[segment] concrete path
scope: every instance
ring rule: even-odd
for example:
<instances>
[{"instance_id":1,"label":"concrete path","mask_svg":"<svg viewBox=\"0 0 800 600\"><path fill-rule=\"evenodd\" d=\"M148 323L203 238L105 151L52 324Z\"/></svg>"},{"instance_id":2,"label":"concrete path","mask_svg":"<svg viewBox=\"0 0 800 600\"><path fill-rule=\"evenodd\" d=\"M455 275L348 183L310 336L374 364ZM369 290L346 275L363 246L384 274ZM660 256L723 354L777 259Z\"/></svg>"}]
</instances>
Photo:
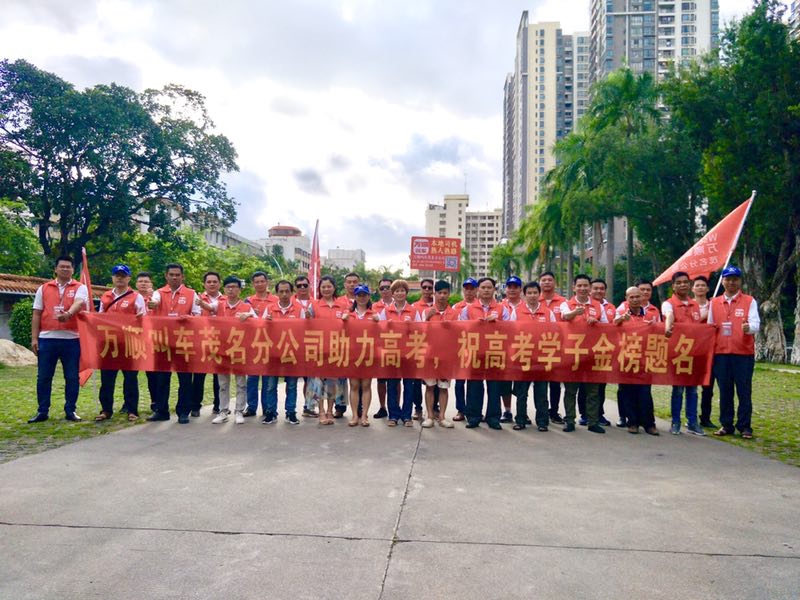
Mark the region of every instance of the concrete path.
<instances>
[{"instance_id":1,"label":"concrete path","mask_svg":"<svg viewBox=\"0 0 800 600\"><path fill-rule=\"evenodd\" d=\"M147 424L0 465L0 599L31 598L367 598L788 598L800 598L800 470L712 439L663 434L658 439L613 428L603 437L580 427L575 433L502 430L388 429L382 420L367 428L348 428L344 419L324 428L306 419L302 426L260 425L260 419L248 419L245 425L212 426L208 409L188 427L170 423Z\"/></svg>"}]
</instances>

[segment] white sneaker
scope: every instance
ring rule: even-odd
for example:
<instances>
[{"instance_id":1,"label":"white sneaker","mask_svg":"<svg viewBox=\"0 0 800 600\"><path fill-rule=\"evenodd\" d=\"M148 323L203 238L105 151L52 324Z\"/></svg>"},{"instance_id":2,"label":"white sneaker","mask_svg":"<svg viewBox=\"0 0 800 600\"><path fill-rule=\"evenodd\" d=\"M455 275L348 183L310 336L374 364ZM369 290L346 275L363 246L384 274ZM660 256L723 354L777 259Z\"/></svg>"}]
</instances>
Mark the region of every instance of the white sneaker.
<instances>
[{"instance_id":1,"label":"white sneaker","mask_svg":"<svg viewBox=\"0 0 800 600\"><path fill-rule=\"evenodd\" d=\"M453 422L447 419L441 419L439 422L439 426L445 428L454 428L454 426Z\"/></svg>"},{"instance_id":2,"label":"white sneaker","mask_svg":"<svg viewBox=\"0 0 800 600\"><path fill-rule=\"evenodd\" d=\"M236 411L235 414L235 423L238 424L243 424L245 421L245 419L242 412L240 411Z\"/></svg>"},{"instance_id":3,"label":"white sneaker","mask_svg":"<svg viewBox=\"0 0 800 600\"><path fill-rule=\"evenodd\" d=\"M225 412L221 412L212 420L212 424L220 424L224 423L228 421L228 414Z\"/></svg>"},{"instance_id":4,"label":"white sneaker","mask_svg":"<svg viewBox=\"0 0 800 600\"><path fill-rule=\"evenodd\" d=\"M432 428L434 424L433 420L430 418L428 418L423 421L421 426L424 428Z\"/></svg>"}]
</instances>

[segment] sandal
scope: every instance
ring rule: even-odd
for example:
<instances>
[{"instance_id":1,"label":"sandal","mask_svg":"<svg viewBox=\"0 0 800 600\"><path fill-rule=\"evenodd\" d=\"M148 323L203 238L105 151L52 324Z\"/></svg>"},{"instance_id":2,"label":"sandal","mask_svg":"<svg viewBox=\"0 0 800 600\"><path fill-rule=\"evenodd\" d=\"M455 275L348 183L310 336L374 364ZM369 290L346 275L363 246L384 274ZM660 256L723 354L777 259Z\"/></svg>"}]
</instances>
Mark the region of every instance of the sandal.
<instances>
[{"instance_id":1,"label":"sandal","mask_svg":"<svg viewBox=\"0 0 800 600\"><path fill-rule=\"evenodd\" d=\"M414 427L413 420L407 420L409 421L404 421L404 427Z\"/></svg>"},{"instance_id":2,"label":"sandal","mask_svg":"<svg viewBox=\"0 0 800 600\"><path fill-rule=\"evenodd\" d=\"M731 435L731 432L730 432L723 427L720 428L720 429L714 432L713 433L714 436L722 437L723 436Z\"/></svg>"},{"instance_id":3,"label":"sandal","mask_svg":"<svg viewBox=\"0 0 800 600\"><path fill-rule=\"evenodd\" d=\"M391 427L395 427L398 425L398 421L394 419L389 419L387 422L387 426Z\"/></svg>"},{"instance_id":4,"label":"sandal","mask_svg":"<svg viewBox=\"0 0 800 600\"><path fill-rule=\"evenodd\" d=\"M349 427L354 427L359 425L359 420L356 418L349 421L348 424Z\"/></svg>"},{"instance_id":5,"label":"sandal","mask_svg":"<svg viewBox=\"0 0 800 600\"><path fill-rule=\"evenodd\" d=\"M744 431L741 433L741 437L744 439L748 439L748 440L753 438L753 433L750 431Z\"/></svg>"},{"instance_id":6,"label":"sandal","mask_svg":"<svg viewBox=\"0 0 800 600\"><path fill-rule=\"evenodd\" d=\"M365 418L366 419L362 419L361 423L360 423L362 427L369 427L370 425L370 424L369 420Z\"/></svg>"},{"instance_id":7,"label":"sandal","mask_svg":"<svg viewBox=\"0 0 800 600\"><path fill-rule=\"evenodd\" d=\"M134 422L139 420L139 415L133 414L134 413L129 413L127 418L129 422Z\"/></svg>"},{"instance_id":8,"label":"sandal","mask_svg":"<svg viewBox=\"0 0 800 600\"><path fill-rule=\"evenodd\" d=\"M527 427L524 425L516 424L511 428L516 431L523 430Z\"/></svg>"},{"instance_id":9,"label":"sandal","mask_svg":"<svg viewBox=\"0 0 800 600\"><path fill-rule=\"evenodd\" d=\"M101 422L110 419L112 415L109 412L103 411L101 413L97 415L94 419L95 422Z\"/></svg>"},{"instance_id":10,"label":"sandal","mask_svg":"<svg viewBox=\"0 0 800 600\"><path fill-rule=\"evenodd\" d=\"M459 412L452 420L458 422L466 420L463 414Z\"/></svg>"}]
</instances>

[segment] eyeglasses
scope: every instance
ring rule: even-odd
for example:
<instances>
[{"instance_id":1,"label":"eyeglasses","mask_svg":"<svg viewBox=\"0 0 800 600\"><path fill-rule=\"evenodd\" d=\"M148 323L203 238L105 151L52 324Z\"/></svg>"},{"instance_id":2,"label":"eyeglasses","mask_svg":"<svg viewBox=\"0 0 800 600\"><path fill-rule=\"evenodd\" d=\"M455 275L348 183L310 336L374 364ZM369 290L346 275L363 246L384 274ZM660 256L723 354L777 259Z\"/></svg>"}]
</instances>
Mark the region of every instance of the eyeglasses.
<instances>
[{"instance_id":1,"label":"eyeglasses","mask_svg":"<svg viewBox=\"0 0 800 600\"><path fill-rule=\"evenodd\" d=\"M421 289L426 291L433 290L433 287L431 286L421 286Z\"/></svg>"},{"instance_id":2,"label":"eyeglasses","mask_svg":"<svg viewBox=\"0 0 800 600\"><path fill-rule=\"evenodd\" d=\"M308 288L309 286L309 284L296 284L296 287L299 288Z\"/></svg>"},{"instance_id":3,"label":"eyeglasses","mask_svg":"<svg viewBox=\"0 0 800 600\"><path fill-rule=\"evenodd\" d=\"M378 290L382 291L386 291L390 290L390 286L382 286L378 288L380 289Z\"/></svg>"}]
</instances>

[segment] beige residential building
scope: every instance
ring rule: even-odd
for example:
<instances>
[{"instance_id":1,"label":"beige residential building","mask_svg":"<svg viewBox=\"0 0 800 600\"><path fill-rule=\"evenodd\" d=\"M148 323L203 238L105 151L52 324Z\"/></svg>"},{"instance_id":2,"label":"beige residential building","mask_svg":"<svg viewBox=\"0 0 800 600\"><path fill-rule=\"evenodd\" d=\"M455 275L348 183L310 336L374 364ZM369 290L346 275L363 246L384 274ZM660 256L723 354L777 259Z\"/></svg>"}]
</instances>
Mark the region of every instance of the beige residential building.
<instances>
[{"instance_id":1,"label":"beige residential building","mask_svg":"<svg viewBox=\"0 0 800 600\"><path fill-rule=\"evenodd\" d=\"M469 195L464 194L445 195L443 204L430 204L426 210L426 236L457 238L461 240L462 246L466 251L475 267L474 277L488 276L488 265L492 250L498 245L502 236L502 209L483 211L467 211L469 204ZM430 273L419 273L424 276Z\"/></svg>"},{"instance_id":2,"label":"beige residential building","mask_svg":"<svg viewBox=\"0 0 800 600\"><path fill-rule=\"evenodd\" d=\"M308 271L310 264L310 251L311 241L299 228L289 225L283 225L279 224L272 227L268 230L268 238L257 240L263 245L265 253L270 254L274 252L273 248L277 246L281 248L280 252L288 261L296 261L302 271Z\"/></svg>"}]
</instances>

